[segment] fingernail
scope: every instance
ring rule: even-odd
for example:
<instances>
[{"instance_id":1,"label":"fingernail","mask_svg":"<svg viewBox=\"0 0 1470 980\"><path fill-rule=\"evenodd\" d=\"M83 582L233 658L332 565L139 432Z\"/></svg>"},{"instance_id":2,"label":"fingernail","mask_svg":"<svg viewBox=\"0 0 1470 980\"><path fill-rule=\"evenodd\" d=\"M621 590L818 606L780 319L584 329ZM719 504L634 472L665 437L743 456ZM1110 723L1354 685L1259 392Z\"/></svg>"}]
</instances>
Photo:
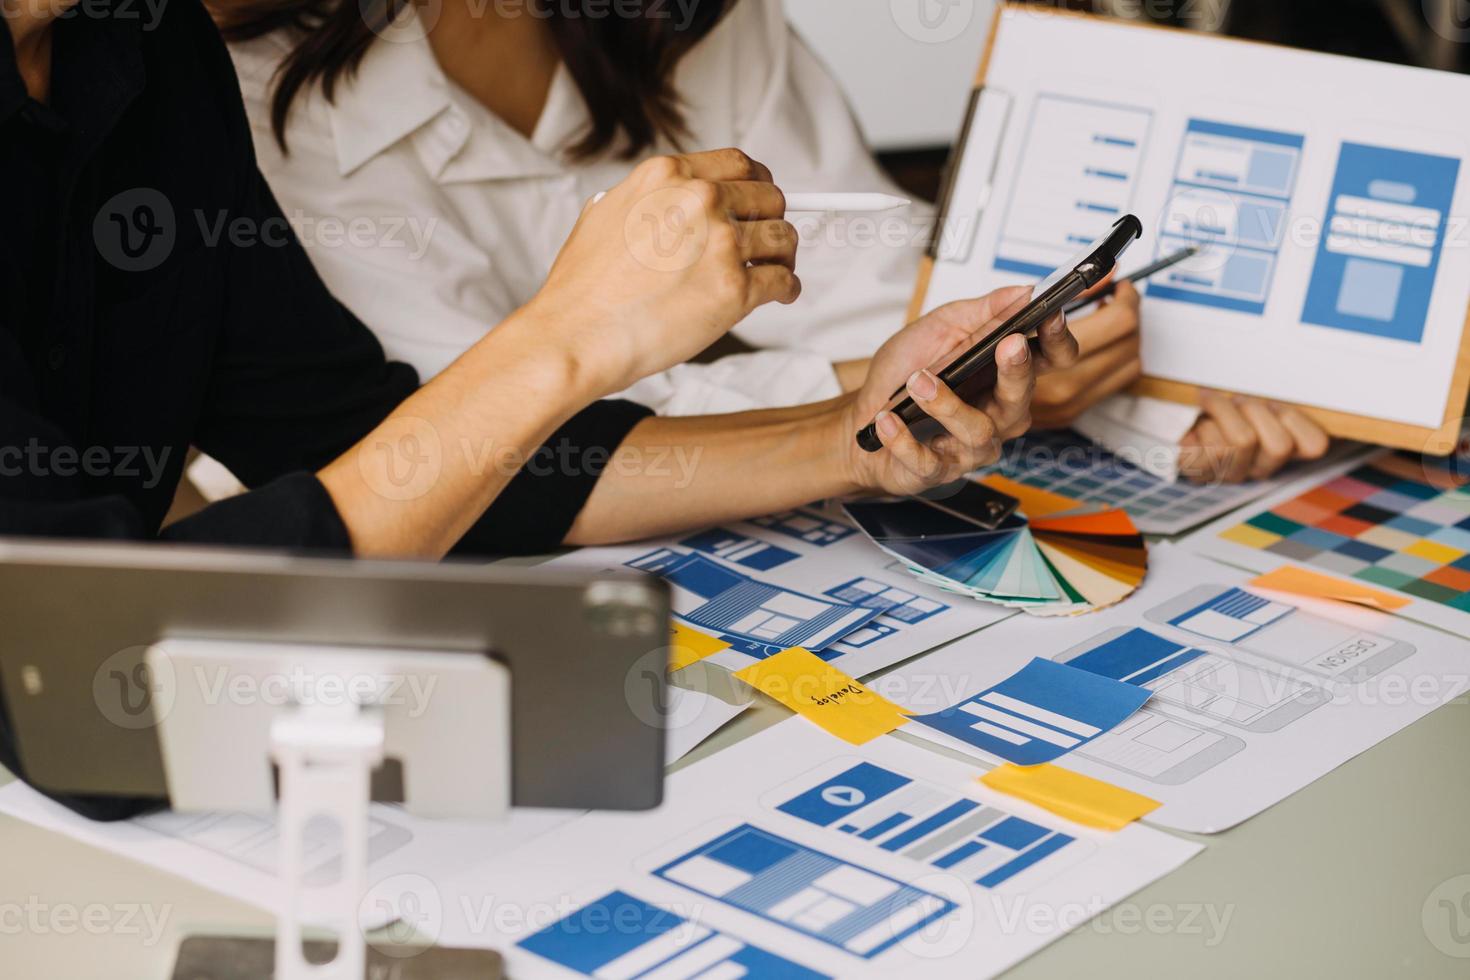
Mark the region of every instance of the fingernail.
<instances>
[{"instance_id":1,"label":"fingernail","mask_svg":"<svg viewBox=\"0 0 1470 980\"><path fill-rule=\"evenodd\" d=\"M896 417L890 412L885 411L877 416L875 421L878 432L885 442L898 435L900 428L900 424Z\"/></svg>"},{"instance_id":2,"label":"fingernail","mask_svg":"<svg viewBox=\"0 0 1470 980\"><path fill-rule=\"evenodd\" d=\"M937 395L937 382L934 376L927 370L922 370L914 373L908 380L907 387L910 393L916 400L926 402L931 400Z\"/></svg>"},{"instance_id":3,"label":"fingernail","mask_svg":"<svg viewBox=\"0 0 1470 980\"><path fill-rule=\"evenodd\" d=\"M1020 366L1026 363L1029 357L1029 345L1024 342L1013 346L1012 350L1005 355L1006 362L1013 366Z\"/></svg>"}]
</instances>

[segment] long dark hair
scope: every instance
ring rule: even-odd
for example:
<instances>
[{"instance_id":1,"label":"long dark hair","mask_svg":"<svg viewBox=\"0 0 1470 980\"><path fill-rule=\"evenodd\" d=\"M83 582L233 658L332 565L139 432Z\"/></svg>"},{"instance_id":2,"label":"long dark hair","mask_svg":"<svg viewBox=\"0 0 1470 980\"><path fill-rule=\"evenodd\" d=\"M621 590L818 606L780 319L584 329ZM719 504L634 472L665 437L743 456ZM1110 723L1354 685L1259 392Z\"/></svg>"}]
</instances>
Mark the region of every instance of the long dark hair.
<instances>
[{"instance_id":1,"label":"long dark hair","mask_svg":"<svg viewBox=\"0 0 1470 980\"><path fill-rule=\"evenodd\" d=\"M687 134L680 99L672 84L672 72L681 58L711 31L737 0L689 0L681 5L668 0L637 0L638 16L626 16L627 0L609 7L601 0L597 16L584 9L587 0L525 0L525 8L547 21L561 57L588 106L592 120L586 132L568 149L574 158L583 159L603 153L620 140L619 155L631 159L663 137L676 145ZM413 0L213 0L210 9L227 41L245 41L281 30L293 35L293 46L275 74L271 106L271 126L281 150L286 151L285 130L291 107L303 88L319 81L326 100L332 101L339 80L355 71L368 48Z\"/></svg>"}]
</instances>

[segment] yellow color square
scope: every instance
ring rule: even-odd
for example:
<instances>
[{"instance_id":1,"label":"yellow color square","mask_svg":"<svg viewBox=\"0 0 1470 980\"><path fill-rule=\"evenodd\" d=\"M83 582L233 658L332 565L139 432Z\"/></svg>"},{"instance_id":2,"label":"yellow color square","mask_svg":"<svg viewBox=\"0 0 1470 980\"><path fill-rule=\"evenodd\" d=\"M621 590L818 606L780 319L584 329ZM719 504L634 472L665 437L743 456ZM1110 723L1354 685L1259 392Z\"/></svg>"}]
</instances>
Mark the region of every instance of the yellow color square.
<instances>
[{"instance_id":1,"label":"yellow color square","mask_svg":"<svg viewBox=\"0 0 1470 980\"><path fill-rule=\"evenodd\" d=\"M1464 552L1444 544L1426 539L1421 539L1411 546L1403 549L1404 553L1440 564L1449 564L1464 556Z\"/></svg>"},{"instance_id":2,"label":"yellow color square","mask_svg":"<svg viewBox=\"0 0 1470 980\"><path fill-rule=\"evenodd\" d=\"M1256 549L1264 549L1281 540L1281 536L1255 527L1247 524L1242 524L1228 530L1221 532L1220 537L1225 540Z\"/></svg>"}]
</instances>

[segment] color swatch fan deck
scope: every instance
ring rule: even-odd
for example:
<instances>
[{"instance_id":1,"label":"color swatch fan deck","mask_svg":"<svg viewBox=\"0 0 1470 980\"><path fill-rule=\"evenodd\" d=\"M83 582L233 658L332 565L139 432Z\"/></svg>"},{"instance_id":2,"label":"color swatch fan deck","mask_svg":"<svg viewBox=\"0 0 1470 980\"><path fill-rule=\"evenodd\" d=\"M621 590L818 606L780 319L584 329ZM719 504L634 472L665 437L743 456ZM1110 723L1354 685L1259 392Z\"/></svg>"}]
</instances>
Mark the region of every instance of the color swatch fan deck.
<instances>
[{"instance_id":1,"label":"color swatch fan deck","mask_svg":"<svg viewBox=\"0 0 1470 980\"><path fill-rule=\"evenodd\" d=\"M1146 577L1147 555L1145 540L1124 510L1085 505L1072 499L992 475L980 482L1021 502L1017 513L992 530L917 498L845 504L843 509L871 540L921 580L951 591L1043 616L1072 615L1115 604L1133 592Z\"/></svg>"}]
</instances>

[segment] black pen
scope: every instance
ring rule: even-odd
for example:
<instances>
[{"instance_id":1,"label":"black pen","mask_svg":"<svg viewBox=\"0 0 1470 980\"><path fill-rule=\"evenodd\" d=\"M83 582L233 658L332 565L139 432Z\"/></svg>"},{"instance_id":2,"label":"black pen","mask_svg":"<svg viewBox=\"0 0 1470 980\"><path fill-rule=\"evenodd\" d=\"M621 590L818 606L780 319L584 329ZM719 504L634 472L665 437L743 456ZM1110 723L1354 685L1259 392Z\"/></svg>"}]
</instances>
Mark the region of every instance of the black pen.
<instances>
[{"instance_id":1,"label":"black pen","mask_svg":"<svg viewBox=\"0 0 1470 980\"><path fill-rule=\"evenodd\" d=\"M1123 281L1134 283L1144 280L1181 262L1199 253L1201 247L1196 245L1188 247L1148 265L1125 277ZM1114 281L1097 293L1078 300L1064 309L1066 314L1070 314L1112 296L1116 291L1118 281Z\"/></svg>"}]
</instances>

